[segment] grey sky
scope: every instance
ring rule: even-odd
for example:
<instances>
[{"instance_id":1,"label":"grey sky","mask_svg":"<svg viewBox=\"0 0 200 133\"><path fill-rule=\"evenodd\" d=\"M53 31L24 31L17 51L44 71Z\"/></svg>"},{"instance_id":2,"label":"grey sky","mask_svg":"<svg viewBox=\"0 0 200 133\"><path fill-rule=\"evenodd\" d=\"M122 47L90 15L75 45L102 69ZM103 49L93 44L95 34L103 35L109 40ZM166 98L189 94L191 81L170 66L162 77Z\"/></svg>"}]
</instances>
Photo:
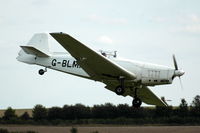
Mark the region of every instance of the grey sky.
<instances>
[{"instance_id":1,"label":"grey sky","mask_svg":"<svg viewBox=\"0 0 200 133\"><path fill-rule=\"evenodd\" d=\"M37 66L32 66L21 63L16 60L17 53L20 50L19 45L25 45L35 32L56 32L61 31L69 34L91 47L97 49L117 50L120 57L149 62L165 65L173 67L172 54L175 52L179 67L184 69L187 73L181 78L185 89L181 90L179 80L175 79L172 85L152 87L151 89L159 96L163 96L173 101L168 104L178 105L181 98L185 98L191 104L193 97L200 93L199 81L200 67L200 36L200 11L199 9L200 1L196 0L138 0L98 0L28 0L5 0L7 1L0 0L0 80L1 84L0 91L0 109L10 106L14 108L30 108L37 104L42 104L48 107L55 106L61 106L68 104L82 103L86 105L102 104L106 102L110 102L115 104L124 103L131 104L132 98L128 97L122 97L118 96L114 93L104 89L104 84L76 77L56 71L50 70L43 76L39 76L37 72L41 67ZM51 51L64 50L52 38Z\"/></svg>"}]
</instances>

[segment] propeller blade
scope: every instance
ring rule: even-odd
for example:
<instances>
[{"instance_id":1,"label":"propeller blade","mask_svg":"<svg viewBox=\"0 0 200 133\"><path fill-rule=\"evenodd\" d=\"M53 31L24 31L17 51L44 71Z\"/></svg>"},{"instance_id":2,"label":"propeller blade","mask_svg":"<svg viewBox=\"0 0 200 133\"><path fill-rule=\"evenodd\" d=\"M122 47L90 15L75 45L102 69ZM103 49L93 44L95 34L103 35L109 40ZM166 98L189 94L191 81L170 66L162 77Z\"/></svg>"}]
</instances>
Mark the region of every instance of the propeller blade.
<instances>
[{"instance_id":1,"label":"propeller blade","mask_svg":"<svg viewBox=\"0 0 200 133\"><path fill-rule=\"evenodd\" d=\"M173 53L173 59L175 70L178 70L178 67L175 56Z\"/></svg>"},{"instance_id":2,"label":"propeller blade","mask_svg":"<svg viewBox=\"0 0 200 133\"><path fill-rule=\"evenodd\" d=\"M182 81L180 76L179 78L180 83L181 87L181 90L183 90L183 86Z\"/></svg>"}]
</instances>

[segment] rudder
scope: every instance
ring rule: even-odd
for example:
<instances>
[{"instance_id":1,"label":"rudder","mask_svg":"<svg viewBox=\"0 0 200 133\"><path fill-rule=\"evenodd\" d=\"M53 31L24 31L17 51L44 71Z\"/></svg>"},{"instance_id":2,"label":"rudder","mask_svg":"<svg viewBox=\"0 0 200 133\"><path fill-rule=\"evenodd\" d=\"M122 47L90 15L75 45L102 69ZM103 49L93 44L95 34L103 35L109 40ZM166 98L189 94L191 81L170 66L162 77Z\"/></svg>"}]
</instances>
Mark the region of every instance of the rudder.
<instances>
[{"instance_id":1,"label":"rudder","mask_svg":"<svg viewBox=\"0 0 200 133\"><path fill-rule=\"evenodd\" d=\"M37 33L33 35L33 36L27 44L29 46L33 47L38 50L42 52L47 54L48 56L49 54L49 50L48 37L48 33Z\"/></svg>"}]
</instances>

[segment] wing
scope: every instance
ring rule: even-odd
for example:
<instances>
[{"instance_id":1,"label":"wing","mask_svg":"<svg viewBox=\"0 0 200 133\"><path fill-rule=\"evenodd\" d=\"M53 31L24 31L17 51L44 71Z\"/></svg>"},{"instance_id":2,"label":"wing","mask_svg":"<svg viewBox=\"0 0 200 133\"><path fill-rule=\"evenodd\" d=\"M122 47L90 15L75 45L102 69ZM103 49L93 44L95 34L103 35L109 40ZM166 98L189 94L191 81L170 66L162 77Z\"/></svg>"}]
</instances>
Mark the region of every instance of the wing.
<instances>
[{"instance_id":1,"label":"wing","mask_svg":"<svg viewBox=\"0 0 200 133\"><path fill-rule=\"evenodd\" d=\"M107 58L96 52L90 48L80 42L67 34L63 33L50 33L50 35L62 45L77 61L82 68L90 75L92 79L96 80L111 79L111 80L114 79L119 78L119 76L124 76L126 80L134 80L136 77L136 75L127 70L120 66L115 63Z\"/></svg>"},{"instance_id":2,"label":"wing","mask_svg":"<svg viewBox=\"0 0 200 133\"><path fill-rule=\"evenodd\" d=\"M148 87L144 86L142 88L138 89L138 97L141 98L142 101L147 104L150 104L158 106L168 106L168 105L154 94Z\"/></svg>"},{"instance_id":3,"label":"wing","mask_svg":"<svg viewBox=\"0 0 200 133\"><path fill-rule=\"evenodd\" d=\"M147 104L149 104L159 106L168 106L167 103L166 103L157 97L148 87L144 86L143 87L137 90L137 95L142 101L143 102ZM126 91L123 96L129 96L134 97L134 89L126 88ZM116 85L112 86L106 86L106 88L112 91L114 91L116 86Z\"/></svg>"}]
</instances>

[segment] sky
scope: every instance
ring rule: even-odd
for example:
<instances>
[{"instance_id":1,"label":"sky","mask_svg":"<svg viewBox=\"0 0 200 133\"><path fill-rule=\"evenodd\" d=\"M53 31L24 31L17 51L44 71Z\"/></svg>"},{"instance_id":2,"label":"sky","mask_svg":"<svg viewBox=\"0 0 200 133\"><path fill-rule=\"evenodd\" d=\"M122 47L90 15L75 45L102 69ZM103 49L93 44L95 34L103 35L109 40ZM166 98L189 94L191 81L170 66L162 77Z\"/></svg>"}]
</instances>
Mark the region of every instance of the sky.
<instances>
[{"instance_id":1,"label":"sky","mask_svg":"<svg viewBox=\"0 0 200 133\"><path fill-rule=\"evenodd\" d=\"M46 107L69 105L79 103L90 106L97 104L103 104L109 102L116 105L128 103L130 106L133 98L118 96L114 93L104 88L104 84L48 69L48 72L42 76L38 75L38 70L42 68L41 66L32 65L28 65L17 61L16 58L20 49L19 45L25 45L34 33L51 32L66 32L88 46L97 50L101 49L106 50L116 50L119 57L164 65L173 67L172 54L176 55L178 66L186 72L182 77L183 89L181 87L178 78L174 80L173 84L169 85L150 87L153 92L159 97L164 96L166 100L171 100L168 105L178 106L182 98L185 98L189 105L195 96L200 94L199 79L200 69L200 17L199 0L111 0L5 0L0 0L0 99L0 109L4 109L10 106L13 108L31 108L40 103ZM64 49L52 38L50 38L50 51L64 51Z\"/></svg>"}]
</instances>

